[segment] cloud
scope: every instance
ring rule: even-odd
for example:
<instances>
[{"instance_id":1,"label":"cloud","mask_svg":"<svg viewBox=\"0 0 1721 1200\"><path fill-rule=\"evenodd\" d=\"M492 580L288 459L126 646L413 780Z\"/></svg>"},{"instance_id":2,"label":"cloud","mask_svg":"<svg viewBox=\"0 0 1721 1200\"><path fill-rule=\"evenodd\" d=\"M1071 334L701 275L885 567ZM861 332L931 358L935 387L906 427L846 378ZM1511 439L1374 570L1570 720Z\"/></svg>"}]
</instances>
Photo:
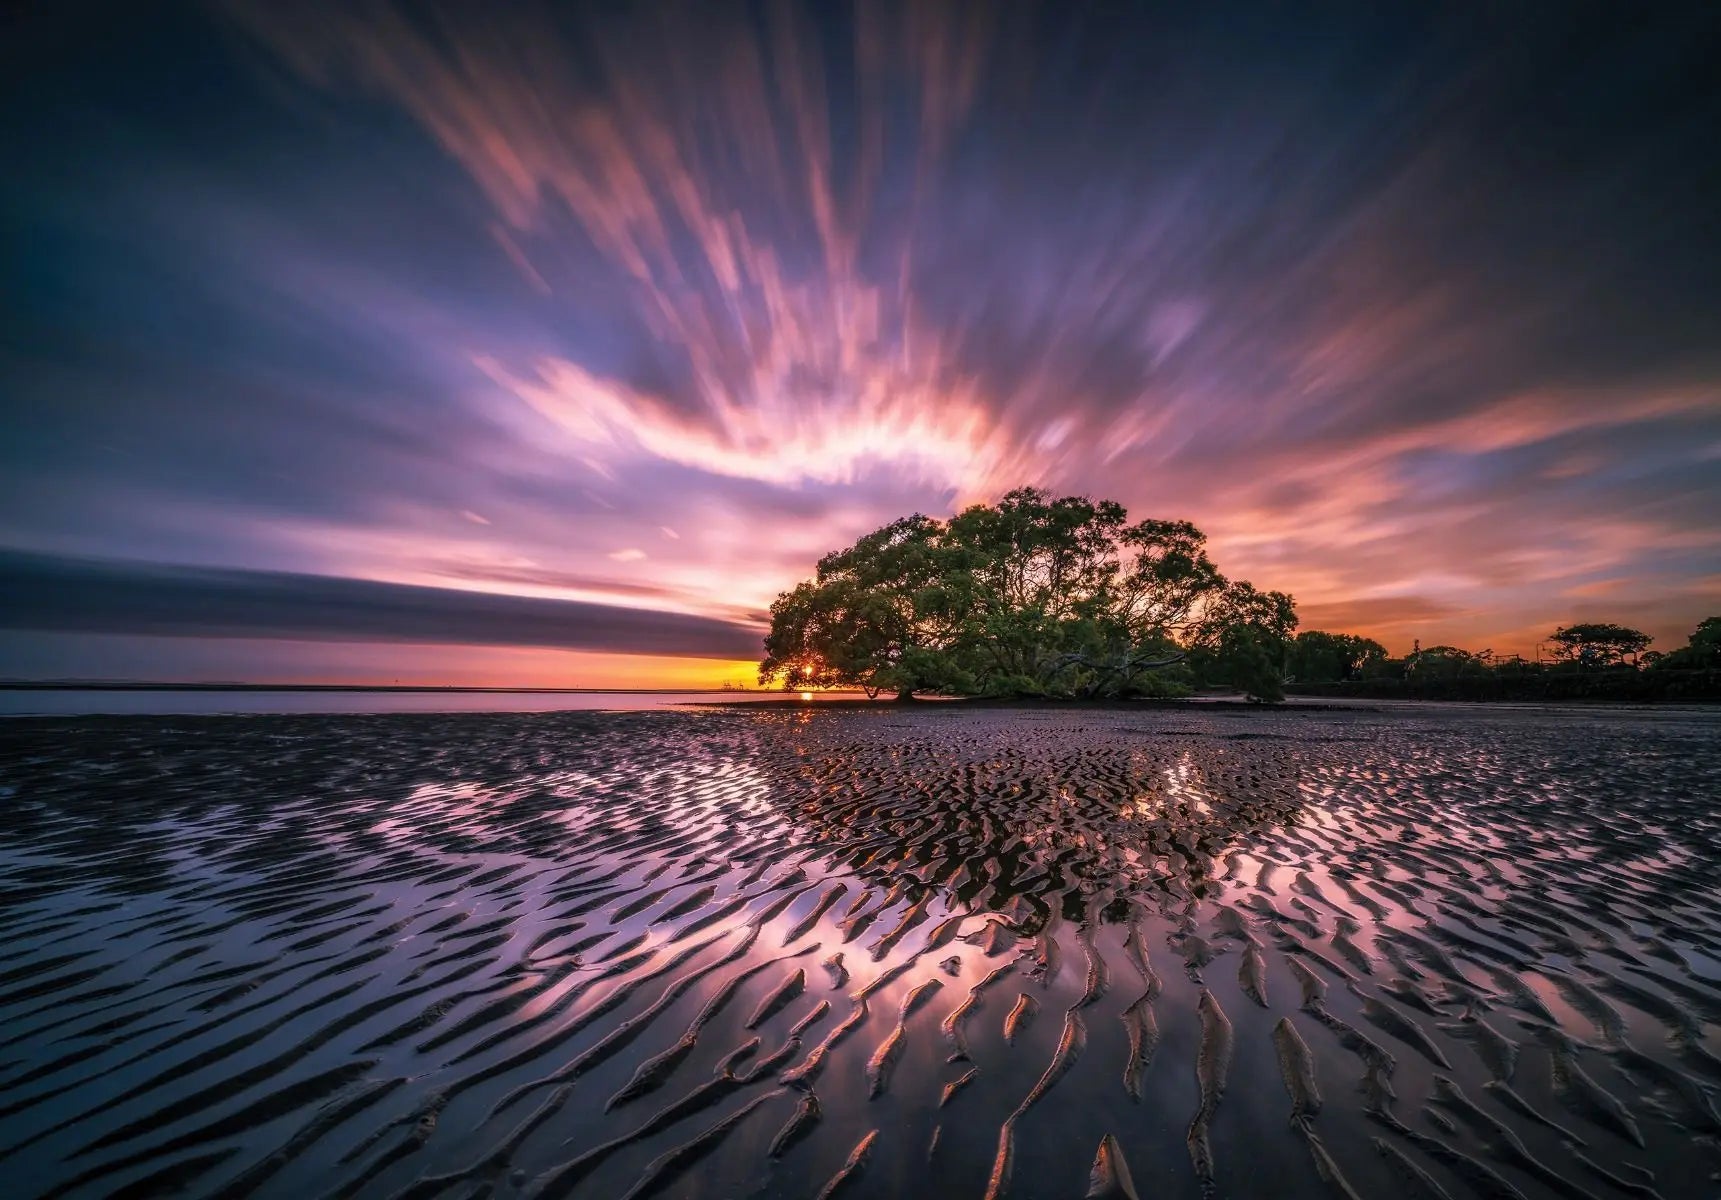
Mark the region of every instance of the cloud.
<instances>
[{"instance_id":1,"label":"cloud","mask_svg":"<svg viewBox=\"0 0 1721 1200\"><path fill-rule=\"evenodd\" d=\"M1370 598L1300 606L1299 615L1304 629L1349 630L1362 629L1375 630L1428 623L1457 615L1462 611L1458 606L1418 596L1384 596Z\"/></svg>"},{"instance_id":2,"label":"cloud","mask_svg":"<svg viewBox=\"0 0 1721 1200\"><path fill-rule=\"evenodd\" d=\"M451 562L422 563L427 577L459 581L476 585L486 592L507 592L518 589L529 589L533 592L575 592L607 594L612 597L629 597L675 606L683 606L698 598L659 583L616 580L597 575L557 570L530 565Z\"/></svg>"},{"instance_id":3,"label":"cloud","mask_svg":"<svg viewBox=\"0 0 1721 1200\"><path fill-rule=\"evenodd\" d=\"M647 609L289 573L187 567L59 557L0 550L0 628L42 631L324 641L346 640L463 645L523 646L736 660L758 655L761 630L735 622Z\"/></svg>"},{"instance_id":4,"label":"cloud","mask_svg":"<svg viewBox=\"0 0 1721 1200\"><path fill-rule=\"evenodd\" d=\"M862 145L857 167L830 126L830 77L820 55L802 52L819 30L791 7L775 10L758 38L753 24L688 7L669 38L657 18L620 19L591 43L598 70L584 74L546 49L558 36L527 21L464 22L443 31L389 6L321 10L313 20L269 5L237 4L237 20L311 80L335 89L383 95L413 115L481 189L510 233L499 244L541 291L555 291L557 277L545 264L569 218L595 261L583 284L598 278L661 351L602 366L557 355L474 354L475 365L571 439L570 452L604 460L660 458L727 475L779 482L849 480L884 468L977 491L1014 483L1027 465L937 328L918 320L900 271L870 272L863 262L867 220L883 199L885 155L931 170L975 102L987 41L982 25L936 9L869 12L858 19L853 100ZM914 107L914 123L892 123L885 95Z\"/></svg>"},{"instance_id":5,"label":"cloud","mask_svg":"<svg viewBox=\"0 0 1721 1200\"><path fill-rule=\"evenodd\" d=\"M1296 593L1309 623L1372 622L1401 649L1417 636L1504 644L1595 579L1633 579L1670 628L1704 602L1684 585L1713 575L1721 494L1721 304L1704 118L1690 90L1646 81L1700 78L1705 40L1671 9L1646 18L1623 43L1605 14L1478 20L1452 9L1369 23L1266 12L1237 23L1121 5L1087 16L1031 6L674 4L608 9L235 1L158 13L115 9L100 40L48 5L26 20L8 180L8 216L25 244L17 342L0 361L0 543L47 553L153 559L680 609L720 620L759 609L833 548L912 510L940 515L1023 482L1121 499L1135 515L1195 519L1227 574ZM137 95L181 97L188 72L202 80L196 100L138 106ZM615 548L651 549L620 569Z\"/></svg>"},{"instance_id":6,"label":"cloud","mask_svg":"<svg viewBox=\"0 0 1721 1200\"><path fill-rule=\"evenodd\" d=\"M483 357L478 366L571 439L582 451L633 461L661 460L717 474L783 485L807 481L849 483L882 466L910 478L953 483L971 494L993 489L1027 470L1025 452L1014 450L983 407L970 398L890 374L854 377L849 395L816 405L792 388L762 385L758 397L742 403L712 395L707 419L692 423L655 398L635 392L617 381L599 378L575 363L547 358L521 374Z\"/></svg>"}]
</instances>

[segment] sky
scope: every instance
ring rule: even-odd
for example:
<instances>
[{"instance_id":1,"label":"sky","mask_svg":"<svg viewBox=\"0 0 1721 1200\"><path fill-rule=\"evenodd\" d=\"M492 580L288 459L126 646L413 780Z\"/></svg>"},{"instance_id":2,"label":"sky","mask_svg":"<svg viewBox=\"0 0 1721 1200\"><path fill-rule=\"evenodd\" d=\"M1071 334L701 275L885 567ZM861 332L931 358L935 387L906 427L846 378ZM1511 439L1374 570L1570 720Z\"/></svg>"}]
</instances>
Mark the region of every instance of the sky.
<instances>
[{"instance_id":1,"label":"sky","mask_svg":"<svg viewBox=\"0 0 1721 1200\"><path fill-rule=\"evenodd\" d=\"M174 4L36 6L9 18L0 140L5 275L0 341L0 676L671 687L750 681L768 604L830 551L907 512L944 516L1023 484L1123 501L1134 516L1193 519L1225 574L1296 595L1303 627L1520 654L1571 620L1615 620L1645 628L1668 650L1721 605L1721 15L1717 5L1375 6L788 5Z\"/></svg>"}]
</instances>

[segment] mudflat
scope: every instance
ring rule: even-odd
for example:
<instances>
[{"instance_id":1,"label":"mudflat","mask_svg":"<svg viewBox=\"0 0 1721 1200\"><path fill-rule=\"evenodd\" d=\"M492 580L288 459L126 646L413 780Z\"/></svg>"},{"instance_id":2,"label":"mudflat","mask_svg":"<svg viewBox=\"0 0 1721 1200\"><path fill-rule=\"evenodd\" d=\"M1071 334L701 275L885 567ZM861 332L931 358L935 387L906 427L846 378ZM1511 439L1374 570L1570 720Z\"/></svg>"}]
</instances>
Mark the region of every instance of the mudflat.
<instances>
[{"instance_id":1,"label":"mudflat","mask_svg":"<svg viewBox=\"0 0 1721 1200\"><path fill-rule=\"evenodd\" d=\"M1721 713L1456 710L1281 712L883 707L879 709L14 720L0 728L0 1172L8 1196L1073 1196L1714 1197L1721 1183Z\"/></svg>"}]
</instances>

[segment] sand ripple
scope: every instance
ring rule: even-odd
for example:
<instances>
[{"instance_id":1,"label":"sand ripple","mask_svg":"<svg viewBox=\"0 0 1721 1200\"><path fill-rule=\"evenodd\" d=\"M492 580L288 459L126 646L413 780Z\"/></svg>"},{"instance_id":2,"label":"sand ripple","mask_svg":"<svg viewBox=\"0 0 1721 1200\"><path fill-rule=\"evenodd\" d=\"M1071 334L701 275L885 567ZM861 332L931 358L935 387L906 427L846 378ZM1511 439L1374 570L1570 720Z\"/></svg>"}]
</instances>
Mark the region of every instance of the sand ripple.
<instances>
[{"instance_id":1,"label":"sand ripple","mask_svg":"<svg viewBox=\"0 0 1721 1200\"><path fill-rule=\"evenodd\" d=\"M1721 1193L1721 720L1703 713L1089 711L881 709L12 721L0 727L0 1163L8 1196L1075 1196L1713 1196Z\"/></svg>"}]
</instances>

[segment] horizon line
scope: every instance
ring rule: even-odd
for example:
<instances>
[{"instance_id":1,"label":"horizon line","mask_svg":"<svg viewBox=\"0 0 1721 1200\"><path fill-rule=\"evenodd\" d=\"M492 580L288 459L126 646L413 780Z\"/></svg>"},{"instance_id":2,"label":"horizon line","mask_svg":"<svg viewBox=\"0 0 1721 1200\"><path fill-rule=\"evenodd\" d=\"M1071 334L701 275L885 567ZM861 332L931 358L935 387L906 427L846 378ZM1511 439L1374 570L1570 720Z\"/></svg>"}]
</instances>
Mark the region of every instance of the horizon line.
<instances>
[{"instance_id":1,"label":"horizon line","mask_svg":"<svg viewBox=\"0 0 1721 1200\"><path fill-rule=\"evenodd\" d=\"M235 691L499 693L576 694L691 694L780 693L786 689L761 687L574 687L511 685L370 684L366 683L332 684L253 682L186 682L121 680L0 680L0 691ZM792 691L811 690L823 693L860 692L860 688L787 689Z\"/></svg>"}]
</instances>

